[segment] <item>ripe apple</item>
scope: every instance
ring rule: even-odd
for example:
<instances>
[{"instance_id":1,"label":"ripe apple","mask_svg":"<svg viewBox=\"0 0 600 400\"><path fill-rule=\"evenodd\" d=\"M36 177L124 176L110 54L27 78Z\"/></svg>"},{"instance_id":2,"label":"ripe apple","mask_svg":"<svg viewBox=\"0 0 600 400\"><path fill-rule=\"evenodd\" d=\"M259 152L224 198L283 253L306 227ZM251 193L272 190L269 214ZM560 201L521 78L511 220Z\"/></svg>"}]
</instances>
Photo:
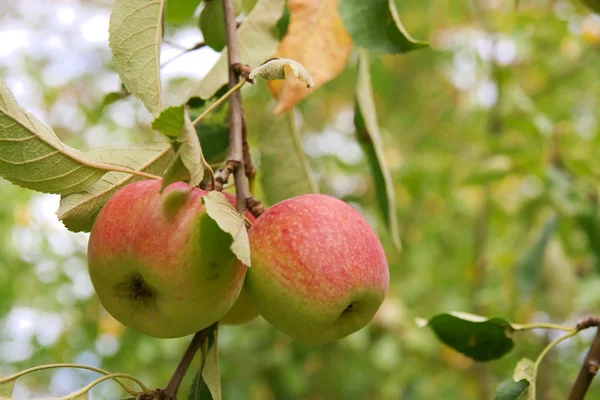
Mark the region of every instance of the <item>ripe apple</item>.
<instances>
[{"instance_id":1,"label":"ripe apple","mask_svg":"<svg viewBox=\"0 0 600 400\"><path fill-rule=\"evenodd\" d=\"M246 292L245 286L244 284L238 298L229 312L220 320L220 324L235 325L239 325L247 323L255 319L259 314ZM226 197L233 206L236 207L236 199L234 195L223 192ZM246 216L253 223L256 219L248 210Z\"/></svg>"},{"instance_id":2,"label":"ripe apple","mask_svg":"<svg viewBox=\"0 0 600 400\"><path fill-rule=\"evenodd\" d=\"M113 317L125 325L148 335L165 338L185 336L205 328L222 318L231 308L238 296L242 286L246 270L229 248L232 238L220 228L206 213L200 197L207 193L199 188L191 188L183 182L172 183L160 194L161 180L144 180L127 185L110 198L99 214L91 231L88 247L88 263L91 280L102 304Z\"/></svg>"},{"instance_id":3,"label":"ripe apple","mask_svg":"<svg viewBox=\"0 0 600 400\"><path fill-rule=\"evenodd\" d=\"M252 265L247 272L245 286L254 306L267 321L284 333L298 341L310 344L323 344L346 336L362 328L372 319L385 297L389 284L389 271L383 248L375 233L364 218L354 209L343 201L324 195L309 194L296 197L283 201L269 208L258 218L249 231Z\"/></svg>"}]
</instances>

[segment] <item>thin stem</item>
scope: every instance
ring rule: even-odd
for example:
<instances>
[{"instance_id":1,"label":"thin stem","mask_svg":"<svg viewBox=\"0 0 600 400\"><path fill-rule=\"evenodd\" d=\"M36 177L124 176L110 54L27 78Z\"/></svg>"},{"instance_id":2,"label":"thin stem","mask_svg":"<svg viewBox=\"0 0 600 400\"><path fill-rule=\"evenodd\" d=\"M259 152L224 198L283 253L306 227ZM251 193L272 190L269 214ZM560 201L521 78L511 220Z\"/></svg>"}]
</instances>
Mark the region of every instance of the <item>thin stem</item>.
<instances>
[{"instance_id":1,"label":"thin stem","mask_svg":"<svg viewBox=\"0 0 600 400\"><path fill-rule=\"evenodd\" d=\"M9 376L0 378L0 383L8 382L30 373L46 369L67 368L75 368L93 371L107 376L112 374L105 370L90 366L79 364L66 363L62 364L50 364L33 367L19 372ZM122 374L122 377L134 381L140 388L144 392L151 391L137 378L126 374ZM116 380L129 394L140 393L126 384L117 379Z\"/></svg>"},{"instance_id":2,"label":"thin stem","mask_svg":"<svg viewBox=\"0 0 600 400\"><path fill-rule=\"evenodd\" d=\"M293 113L293 111L289 111L287 114L288 118L288 122L293 143L297 154L300 159L300 163L303 169L305 174L308 178L311 189L311 192L315 193L318 192L317 186L308 168L309 163L301 144Z\"/></svg>"},{"instance_id":3,"label":"thin stem","mask_svg":"<svg viewBox=\"0 0 600 400\"><path fill-rule=\"evenodd\" d=\"M533 323L529 324L514 324L513 327L518 331L522 330L541 329L551 329L563 331L568 332L573 332L574 328L548 323Z\"/></svg>"},{"instance_id":4,"label":"thin stem","mask_svg":"<svg viewBox=\"0 0 600 400\"><path fill-rule=\"evenodd\" d=\"M93 387L102 382L108 380L113 379L118 382L120 381L115 378L131 378L129 375L121 373L115 373L113 374L105 375L93 381L78 391L63 397L58 398L57 400L68 400L75 399L91 390ZM130 392L131 395L137 395L141 394L141 392Z\"/></svg>"},{"instance_id":5,"label":"thin stem","mask_svg":"<svg viewBox=\"0 0 600 400\"><path fill-rule=\"evenodd\" d=\"M195 126L207 115L226 100L235 92L241 88L241 87L248 81L244 79L239 82L229 90L223 96L218 99L212 104L201 114L191 123Z\"/></svg>"},{"instance_id":6,"label":"thin stem","mask_svg":"<svg viewBox=\"0 0 600 400\"><path fill-rule=\"evenodd\" d=\"M536 397L536 382L538 370L541 363L545 355L553 348L558 344L563 341L578 334L579 330L574 329L569 332L559 337L547 345L537 358L534 364L534 373L531 382L531 395L534 400Z\"/></svg>"},{"instance_id":7,"label":"thin stem","mask_svg":"<svg viewBox=\"0 0 600 400\"><path fill-rule=\"evenodd\" d=\"M181 50L187 50L187 48L186 47L176 43L172 42L169 40L163 39L162 42L163 43Z\"/></svg>"},{"instance_id":8,"label":"thin stem","mask_svg":"<svg viewBox=\"0 0 600 400\"><path fill-rule=\"evenodd\" d=\"M164 62L160 65L160 68L163 68L172 62L184 55L190 52L197 50L206 46L205 42L200 42L190 48L186 48L177 44L168 42L163 40L163 43L166 43L172 46L182 50L183 51L179 53L168 60Z\"/></svg>"},{"instance_id":9,"label":"thin stem","mask_svg":"<svg viewBox=\"0 0 600 400\"><path fill-rule=\"evenodd\" d=\"M211 186L211 190L212 188L214 191L215 185L215 175L213 170L211 166L207 162L203 156L201 161L204 167L208 172L210 177Z\"/></svg>"},{"instance_id":10,"label":"thin stem","mask_svg":"<svg viewBox=\"0 0 600 400\"><path fill-rule=\"evenodd\" d=\"M568 400L583 400L590 386L592 381L598 372L600 364L600 326L597 330L596 335L580 369L579 373L571 389Z\"/></svg>"}]
</instances>

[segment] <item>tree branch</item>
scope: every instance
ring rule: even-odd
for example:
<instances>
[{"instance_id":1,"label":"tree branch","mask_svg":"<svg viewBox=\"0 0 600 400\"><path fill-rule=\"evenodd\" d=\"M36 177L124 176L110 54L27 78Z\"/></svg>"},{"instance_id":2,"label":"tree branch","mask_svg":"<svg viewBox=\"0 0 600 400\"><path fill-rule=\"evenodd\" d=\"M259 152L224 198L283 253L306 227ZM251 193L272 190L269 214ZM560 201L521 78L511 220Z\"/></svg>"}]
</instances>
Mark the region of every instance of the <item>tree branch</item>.
<instances>
[{"instance_id":1,"label":"tree branch","mask_svg":"<svg viewBox=\"0 0 600 400\"><path fill-rule=\"evenodd\" d=\"M246 199L249 195L246 180L243 158L242 122L243 110L240 91L235 91L229 98L230 109L229 116L229 124L230 132L229 137L228 164L233 163L235 168L233 171L236 190L236 208L243 216L246 211ZM233 0L223 0L224 15L229 71L229 79L228 86L231 91L238 83L240 77L234 66L241 63L236 30L237 27L235 19Z\"/></svg>"},{"instance_id":2,"label":"tree branch","mask_svg":"<svg viewBox=\"0 0 600 400\"><path fill-rule=\"evenodd\" d=\"M254 181L257 171L252 162L248 140L247 135L247 127L245 118L242 114L242 129L243 151L243 158L245 173L248 179L249 191L253 195Z\"/></svg>"},{"instance_id":3,"label":"tree branch","mask_svg":"<svg viewBox=\"0 0 600 400\"><path fill-rule=\"evenodd\" d=\"M164 44L165 43L169 44L174 47L181 49L182 51L168 60L164 62L160 65L160 68L163 68L172 62L179 58L188 53L202 48L206 46L207 45L203 42L199 42L197 43L193 46L189 48L183 48L183 47L167 41L162 40Z\"/></svg>"},{"instance_id":4,"label":"tree branch","mask_svg":"<svg viewBox=\"0 0 600 400\"><path fill-rule=\"evenodd\" d=\"M592 382L598 371L600 364L600 318L590 318L578 324L578 330L589 328L591 326L599 327L597 329L596 335L583 362L578 375L569 394L568 400L583 400Z\"/></svg>"},{"instance_id":5,"label":"tree branch","mask_svg":"<svg viewBox=\"0 0 600 400\"><path fill-rule=\"evenodd\" d=\"M217 325L216 323L196 333L182 357L170 380L164 389L158 389L150 393L144 394L140 396L140 400L176 400L178 391L182 381L197 352L208 338Z\"/></svg>"}]
</instances>

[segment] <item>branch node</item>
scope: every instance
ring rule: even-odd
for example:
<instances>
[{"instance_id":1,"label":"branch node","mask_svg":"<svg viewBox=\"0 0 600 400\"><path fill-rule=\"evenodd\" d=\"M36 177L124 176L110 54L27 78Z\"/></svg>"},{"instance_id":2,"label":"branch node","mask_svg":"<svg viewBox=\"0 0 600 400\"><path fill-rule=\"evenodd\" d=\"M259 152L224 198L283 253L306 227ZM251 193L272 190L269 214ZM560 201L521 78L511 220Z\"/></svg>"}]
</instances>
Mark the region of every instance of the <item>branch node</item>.
<instances>
[{"instance_id":1,"label":"branch node","mask_svg":"<svg viewBox=\"0 0 600 400\"><path fill-rule=\"evenodd\" d=\"M254 80L249 78L250 73L252 70L248 65L240 63L235 63L231 65L232 70L240 77L248 81L249 83L254 84Z\"/></svg>"},{"instance_id":2,"label":"branch node","mask_svg":"<svg viewBox=\"0 0 600 400\"><path fill-rule=\"evenodd\" d=\"M590 361L588 364L588 369L590 374L592 375L596 375L599 369L599 366L597 362L595 361Z\"/></svg>"},{"instance_id":3,"label":"branch node","mask_svg":"<svg viewBox=\"0 0 600 400\"><path fill-rule=\"evenodd\" d=\"M576 326L576 330L579 331L587 329L593 327L600 327L600 317L589 317L582 319Z\"/></svg>"},{"instance_id":4,"label":"branch node","mask_svg":"<svg viewBox=\"0 0 600 400\"><path fill-rule=\"evenodd\" d=\"M230 175L235 172L235 171L241 163L239 161L230 159L226 163L217 173L215 177L214 182L215 182L214 187L208 189L213 190L222 191L225 184L227 184ZM210 185L206 185L207 187Z\"/></svg>"},{"instance_id":5,"label":"branch node","mask_svg":"<svg viewBox=\"0 0 600 400\"><path fill-rule=\"evenodd\" d=\"M255 218L258 218L265 210L265 208L263 204L258 200L251 196L246 198L246 203L247 207L251 213Z\"/></svg>"}]
</instances>

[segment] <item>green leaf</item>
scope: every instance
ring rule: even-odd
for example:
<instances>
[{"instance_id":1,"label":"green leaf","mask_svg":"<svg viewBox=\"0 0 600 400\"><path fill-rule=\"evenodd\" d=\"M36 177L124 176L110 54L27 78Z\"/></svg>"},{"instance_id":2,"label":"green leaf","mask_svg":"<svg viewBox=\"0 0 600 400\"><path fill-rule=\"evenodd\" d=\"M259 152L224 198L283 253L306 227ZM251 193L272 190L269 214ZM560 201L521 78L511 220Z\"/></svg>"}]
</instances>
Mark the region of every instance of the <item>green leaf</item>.
<instances>
[{"instance_id":1,"label":"green leaf","mask_svg":"<svg viewBox=\"0 0 600 400\"><path fill-rule=\"evenodd\" d=\"M588 7L591 11L597 14L600 14L600 1L596 0L581 0L584 5Z\"/></svg>"},{"instance_id":2,"label":"green leaf","mask_svg":"<svg viewBox=\"0 0 600 400\"><path fill-rule=\"evenodd\" d=\"M527 380L523 379L516 382L510 379L506 379L499 384L496 389L495 394L495 400L515 400L520 399L522 395L529 388L530 384Z\"/></svg>"},{"instance_id":3,"label":"green leaf","mask_svg":"<svg viewBox=\"0 0 600 400\"><path fill-rule=\"evenodd\" d=\"M202 363L194 378L191 389L188 395L188 400L221 400L221 396L220 375L218 359L218 326L211 333L209 337L207 343L203 344L201 349L202 357Z\"/></svg>"},{"instance_id":4,"label":"green leaf","mask_svg":"<svg viewBox=\"0 0 600 400\"><path fill-rule=\"evenodd\" d=\"M282 14L285 0L259 0L237 31L241 62L253 66L258 66L275 53L278 43L274 30L275 25ZM212 97L222 86L228 82L228 68L226 51L223 51L220 57L211 69L192 91L189 97L198 97L205 99Z\"/></svg>"},{"instance_id":5,"label":"green leaf","mask_svg":"<svg viewBox=\"0 0 600 400\"><path fill-rule=\"evenodd\" d=\"M536 372L535 369L535 363L528 358L522 358L517 364L512 379L507 379L501 382L496 389L496 400L515 400L519 399L524 400L535 400L534 397L533 391L531 390Z\"/></svg>"},{"instance_id":6,"label":"green leaf","mask_svg":"<svg viewBox=\"0 0 600 400\"><path fill-rule=\"evenodd\" d=\"M126 98L131 95L128 91L124 90L117 92L111 92L107 93L104 97L101 105L100 108L102 111L106 107L122 99Z\"/></svg>"},{"instance_id":7,"label":"green leaf","mask_svg":"<svg viewBox=\"0 0 600 400\"><path fill-rule=\"evenodd\" d=\"M201 0L167 0L166 3L165 19L168 24L173 25L179 25L184 23L190 19L194 14L201 2Z\"/></svg>"},{"instance_id":8,"label":"green leaf","mask_svg":"<svg viewBox=\"0 0 600 400\"><path fill-rule=\"evenodd\" d=\"M286 66L291 70L295 77L306 83L306 87L310 88L314 87L314 83L310 74L301 64L294 60L283 58L276 58L265 63L251 71L249 75L250 80L256 77L260 77L266 80L281 80L286 79Z\"/></svg>"},{"instance_id":9,"label":"green leaf","mask_svg":"<svg viewBox=\"0 0 600 400\"><path fill-rule=\"evenodd\" d=\"M225 105L217 108L212 112L203 118L195 127L196 134L200 142L201 153L207 163L218 163L223 161L226 155L229 143L229 129L227 121L228 111L228 106L226 102ZM179 156L180 152L178 150L177 155L172 161L164 173L162 189L175 181L190 181L190 172ZM166 122L171 118L166 118L170 114L175 113L178 120L180 111L181 113L182 122L179 132L181 134L185 121L183 108L176 107L176 112L166 108L159 118L163 117L163 121ZM179 122L174 123L168 123L161 129L172 135L179 126ZM177 141L171 143L179 150L181 138ZM203 108L209 107L209 103L202 100Z\"/></svg>"},{"instance_id":10,"label":"green leaf","mask_svg":"<svg viewBox=\"0 0 600 400\"><path fill-rule=\"evenodd\" d=\"M163 180L160 191L161 192L168 186L172 183L182 181L189 182L190 178L190 174L188 169L187 169L176 152L176 158L172 160L171 164L167 168L164 173Z\"/></svg>"},{"instance_id":11,"label":"green leaf","mask_svg":"<svg viewBox=\"0 0 600 400\"><path fill-rule=\"evenodd\" d=\"M525 400L535 400L533 391L529 387L533 387L536 373L535 363L530 359L526 358L522 358L517 364L514 371L513 376L513 382L517 383L525 381L527 382L526 388L520 393L518 398ZM515 388L519 385L513 385Z\"/></svg>"},{"instance_id":12,"label":"green leaf","mask_svg":"<svg viewBox=\"0 0 600 400\"><path fill-rule=\"evenodd\" d=\"M181 133L185 123L184 120L184 105L179 106L172 106L165 109L152 121L152 129L153 129L163 134L169 138L177 138Z\"/></svg>"},{"instance_id":13,"label":"green leaf","mask_svg":"<svg viewBox=\"0 0 600 400\"><path fill-rule=\"evenodd\" d=\"M211 335L209 338L207 353L204 358L205 358L202 374L203 380L208 388L212 396L213 400L221 400L221 388L219 364L218 353L218 327L213 330Z\"/></svg>"},{"instance_id":14,"label":"green leaf","mask_svg":"<svg viewBox=\"0 0 600 400\"><path fill-rule=\"evenodd\" d=\"M515 330L509 322L500 318L493 318L489 319L471 314L457 312L446 314L439 314L430 319L426 325L432 329L440 341L477 361L488 361L501 357L510 351L514 346L512 335Z\"/></svg>"},{"instance_id":15,"label":"green leaf","mask_svg":"<svg viewBox=\"0 0 600 400\"><path fill-rule=\"evenodd\" d=\"M51 128L42 123L19 106L3 80L0 77L0 176L17 185L42 192L50 193L67 194L83 190L103 176L107 171L106 167L93 162L85 157L81 152L66 145L60 141Z\"/></svg>"},{"instance_id":16,"label":"green leaf","mask_svg":"<svg viewBox=\"0 0 600 400\"><path fill-rule=\"evenodd\" d=\"M225 26L224 21L223 2L220 0L206 1L204 7L200 14L199 21L199 27L203 35L205 43L214 50L218 52L222 51L226 44Z\"/></svg>"},{"instance_id":17,"label":"green leaf","mask_svg":"<svg viewBox=\"0 0 600 400\"><path fill-rule=\"evenodd\" d=\"M12 395L16 381L17 380L10 380L12 381L4 382L0 382L0 397L3 397L10 398Z\"/></svg>"},{"instance_id":18,"label":"green leaf","mask_svg":"<svg viewBox=\"0 0 600 400\"><path fill-rule=\"evenodd\" d=\"M373 0L369 1L357 0L339 0L339 13L346 29L357 45L375 53L402 53L427 47L427 43L413 39L405 29L401 22L393 0Z\"/></svg>"},{"instance_id":19,"label":"green leaf","mask_svg":"<svg viewBox=\"0 0 600 400\"><path fill-rule=\"evenodd\" d=\"M142 101L146 108L154 115L158 115L162 109L162 92L160 74L160 50L162 39L162 25L164 0L115 0L109 23L109 43L113 56L113 60L115 68L127 90Z\"/></svg>"},{"instance_id":20,"label":"green leaf","mask_svg":"<svg viewBox=\"0 0 600 400\"><path fill-rule=\"evenodd\" d=\"M161 190L174 182L178 181L189 180L189 185L193 187L199 185L204 176L204 169L207 164L204 158L200 141L196 131L189 116L186 108L183 112L184 123L176 142L171 142L176 150L175 158L164 174Z\"/></svg>"},{"instance_id":21,"label":"green leaf","mask_svg":"<svg viewBox=\"0 0 600 400\"><path fill-rule=\"evenodd\" d=\"M263 188L265 200L268 204L274 204L278 202L298 195L319 192L313 179L311 170L300 142L296 128L292 111L278 115L260 115L264 129L260 130L258 142L258 147L261 153L260 180Z\"/></svg>"},{"instance_id":22,"label":"green leaf","mask_svg":"<svg viewBox=\"0 0 600 400\"><path fill-rule=\"evenodd\" d=\"M180 159L189 172L190 174L189 186L198 186L204 177L204 167L206 163L204 159L200 142L198 136L186 109L184 112L184 125L179 138L181 145L178 151Z\"/></svg>"},{"instance_id":23,"label":"green leaf","mask_svg":"<svg viewBox=\"0 0 600 400\"><path fill-rule=\"evenodd\" d=\"M203 196L203 200L205 205L207 214L217 223L220 229L232 236L233 242L230 247L232 251L241 262L250 268L251 263L249 242L244 217L232 206L224 195L217 191L210 191L207 196Z\"/></svg>"},{"instance_id":24,"label":"green leaf","mask_svg":"<svg viewBox=\"0 0 600 400\"><path fill-rule=\"evenodd\" d=\"M552 236L557 226L557 216L550 216L546 222L539 236L532 246L526 250L516 266L515 271L517 284L523 296L530 296L538 285L541 268L543 264L544 256L548 243Z\"/></svg>"},{"instance_id":25,"label":"green leaf","mask_svg":"<svg viewBox=\"0 0 600 400\"><path fill-rule=\"evenodd\" d=\"M213 400L212 396L208 387L206 383L202 377L201 371L199 369L195 375L193 381L192 386L188 395L188 400Z\"/></svg>"},{"instance_id":26,"label":"green leaf","mask_svg":"<svg viewBox=\"0 0 600 400\"><path fill-rule=\"evenodd\" d=\"M195 126L199 138L206 161L210 164L223 162L225 160L227 151L229 144L229 140L228 136L229 132L229 126L224 122L215 120L207 116Z\"/></svg>"},{"instance_id":27,"label":"green leaf","mask_svg":"<svg viewBox=\"0 0 600 400\"><path fill-rule=\"evenodd\" d=\"M399 252L402 246L401 244L394 186L391 175L385 160L382 140L379 128L370 77L368 53L363 50L360 54L357 85L356 86L355 123L357 138L367 158L373 177L377 202L395 247Z\"/></svg>"},{"instance_id":28,"label":"green leaf","mask_svg":"<svg viewBox=\"0 0 600 400\"><path fill-rule=\"evenodd\" d=\"M200 121L195 126L206 161L210 164L215 164L225 161L225 159L229 143L229 127L228 122L229 106L229 102L225 102L217 107ZM195 97L193 102L197 104L193 112L190 112L190 116L193 120L219 98L227 92L227 87L225 84L217 93L214 97L209 100L205 100Z\"/></svg>"},{"instance_id":29,"label":"green leaf","mask_svg":"<svg viewBox=\"0 0 600 400\"><path fill-rule=\"evenodd\" d=\"M89 232L97 215L108 200L115 192L126 185L142 179L141 177L119 172L110 172L88 187L83 191L62 196L57 214L59 218L69 230L76 232L84 231ZM143 147L139 146L107 146L94 149L84 154L89 158L100 161L106 161L136 170L161 175L174 157L174 153L169 145L165 143L155 143Z\"/></svg>"},{"instance_id":30,"label":"green leaf","mask_svg":"<svg viewBox=\"0 0 600 400\"><path fill-rule=\"evenodd\" d=\"M276 37L278 41L281 41L286 34L288 29L290 20L290 16L289 9L286 3L282 14L275 26Z\"/></svg>"}]
</instances>

